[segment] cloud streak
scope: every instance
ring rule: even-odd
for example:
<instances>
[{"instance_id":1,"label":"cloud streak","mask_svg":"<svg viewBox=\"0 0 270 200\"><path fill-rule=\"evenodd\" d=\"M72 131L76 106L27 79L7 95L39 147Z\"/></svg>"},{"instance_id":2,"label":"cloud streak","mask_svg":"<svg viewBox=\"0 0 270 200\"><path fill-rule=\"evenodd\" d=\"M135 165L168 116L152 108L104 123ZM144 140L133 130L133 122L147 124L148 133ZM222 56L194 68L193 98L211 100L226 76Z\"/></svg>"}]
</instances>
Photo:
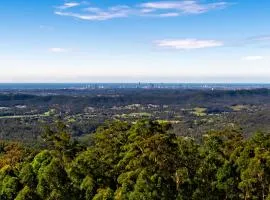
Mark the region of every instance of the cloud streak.
<instances>
[{"instance_id":1,"label":"cloud streak","mask_svg":"<svg viewBox=\"0 0 270 200\"><path fill-rule=\"evenodd\" d=\"M148 2L140 4L130 6L126 5L118 5L106 8L92 7L85 7L79 10L75 11L73 9L79 6L83 6L84 4L74 2L70 2L58 7L55 11L55 15L77 18L82 20L95 21L100 21L112 19L117 18L123 18L131 16L146 17L177 17L183 15L196 15L205 13L213 10L222 9L226 8L229 4L227 2L201 3L195 0L185 0L183 1L164 1Z\"/></svg>"},{"instance_id":2,"label":"cloud streak","mask_svg":"<svg viewBox=\"0 0 270 200\"><path fill-rule=\"evenodd\" d=\"M182 50L186 50L199 49L208 48L219 47L224 45L223 42L214 40L207 40L189 39L179 39L177 40L164 40L156 41L155 44L159 47L167 48L171 49Z\"/></svg>"},{"instance_id":3,"label":"cloud streak","mask_svg":"<svg viewBox=\"0 0 270 200\"><path fill-rule=\"evenodd\" d=\"M262 60L265 58L262 56L245 56L247 57L243 57L242 60L249 61L255 61Z\"/></svg>"},{"instance_id":4,"label":"cloud streak","mask_svg":"<svg viewBox=\"0 0 270 200\"><path fill-rule=\"evenodd\" d=\"M259 35L261 36L257 36L249 38L248 39L249 41L258 42L265 42L270 41L270 35Z\"/></svg>"},{"instance_id":5,"label":"cloud streak","mask_svg":"<svg viewBox=\"0 0 270 200\"><path fill-rule=\"evenodd\" d=\"M70 52L70 49L65 48L53 47L55 48L50 48L49 51L53 53L65 53Z\"/></svg>"},{"instance_id":6,"label":"cloud streak","mask_svg":"<svg viewBox=\"0 0 270 200\"><path fill-rule=\"evenodd\" d=\"M68 2L64 4L63 5L58 7L58 9L64 10L67 9L76 7L80 6L80 3L74 2Z\"/></svg>"},{"instance_id":7,"label":"cloud streak","mask_svg":"<svg viewBox=\"0 0 270 200\"><path fill-rule=\"evenodd\" d=\"M76 18L83 20L96 21L102 21L111 19L115 18L119 18L128 17L130 13L130 8L127 6L114 6L116 7L111 7L106 10L102 10L99 8L93 7L89 7L84 9L84 12L76 12L56 11L55 13L56 15L73 17Z\"/></svg>"},{"instance_id":8,"label":"cloud streak","mask_svg":"<svg viewBox=\"0 0 270 200\"><path fill-rule=\"evenodd\" d=\"M211 10L220 9L222 9L228 6L228 2L218 2L214 3L202 4L197 1L194 1L191 0L187 1L164 1L154 2L144 3L140 5L143 9L152 9L152 12L155 13L159 14L158 11L173 11L178 13L179 14L201 14L207 12Z\"/></svg>"}]
</instances>

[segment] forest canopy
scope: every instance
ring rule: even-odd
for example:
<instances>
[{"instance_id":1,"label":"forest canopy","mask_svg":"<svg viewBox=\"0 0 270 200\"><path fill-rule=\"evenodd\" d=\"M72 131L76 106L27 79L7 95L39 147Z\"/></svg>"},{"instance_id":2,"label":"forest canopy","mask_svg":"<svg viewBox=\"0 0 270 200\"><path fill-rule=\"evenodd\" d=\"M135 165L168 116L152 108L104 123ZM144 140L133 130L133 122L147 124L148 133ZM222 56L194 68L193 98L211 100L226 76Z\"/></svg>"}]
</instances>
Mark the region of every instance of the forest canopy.
<instances>
[{"instance_id":1,"label":"forest canopy","mask_svg":"<svg viewBox=\"0 0 270 200\"><path fill-rule=\"evenodd\" d=\"M116 121L102 125L90 138L82 142L75 141L67 131L65 125L61 123L48 127L42 136L44 143L41 148L28 147L24 144L8 141L0 141L0 199L7 200L26 200L37 199L56 200L65 199L75 200L92 199L96 200L123 199L209 199L270 199L270 135L262 133L255 133L251 138L244 138L240 130L228 129L217 131L211 131L204 135L201 142L190 137L177 136L171 130L171 125L166 122L147 120L141 120L135 123L130 123L123 121Z\"/></svg>"}]
</instances>

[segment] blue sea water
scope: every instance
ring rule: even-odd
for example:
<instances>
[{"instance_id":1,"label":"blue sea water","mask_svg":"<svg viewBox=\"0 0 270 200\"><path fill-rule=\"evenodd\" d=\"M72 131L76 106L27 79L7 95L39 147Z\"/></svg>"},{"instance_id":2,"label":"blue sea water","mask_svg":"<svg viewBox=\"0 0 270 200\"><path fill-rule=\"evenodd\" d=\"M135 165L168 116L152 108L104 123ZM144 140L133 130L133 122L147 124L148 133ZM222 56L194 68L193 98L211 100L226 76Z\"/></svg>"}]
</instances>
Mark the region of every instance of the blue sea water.
<instances>
[{"instance_id":1,"label":"blue sea water","mask_svg":"<svg viewBox=\"0 0 270 200\"><path fill-rule=\"evenodd\" d=\"M244 89L265 88L270 88L270 84L268 83L264 84L250 83L225 84L221 83L0 83L0 90L37 90L70 89L110 89L133 88L158 88L193 89Z\"/></svg>"},{"instance_id":2,"label":"blue sea water","mask_svg":"<svg viewBox=\"0 0 270 200\"><path fill-rule=\"evenodd\" d=\"M0 90L27 90L44 89L64 89L79 88L84 86L84 84L70 83L0 83Z\"/></svg>"}]
</instances>

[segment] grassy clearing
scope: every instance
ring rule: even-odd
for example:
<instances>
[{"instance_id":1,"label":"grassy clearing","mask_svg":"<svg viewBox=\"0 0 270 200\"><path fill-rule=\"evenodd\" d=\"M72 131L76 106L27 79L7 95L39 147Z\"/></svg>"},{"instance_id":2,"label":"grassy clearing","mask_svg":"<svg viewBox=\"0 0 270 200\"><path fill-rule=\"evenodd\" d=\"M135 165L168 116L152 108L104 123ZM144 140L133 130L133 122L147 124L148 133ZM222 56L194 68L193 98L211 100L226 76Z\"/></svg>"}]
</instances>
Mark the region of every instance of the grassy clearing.
<instances>
[{"instance_id":1,"label":"grassy clearing","mask_svg":"<svg viewBox=\"0 0 270 200\"><path fill-rule=\"evenodd\" d=\"M240 111L245 110L249 108L247 105L234 105L236 106L231 106L231 109L233 109L233 111Z\"/></svg>"},{"instance_id":2,"label":"grassy clearing","mask_svg":"<svg viewBox=\"0 0 270 200\"><path fill-rule=\"evenodd\" d=\"M206 108L197 107L193 109L192 113L196 115L196 116L200 116L200 117L208 115L206 113L207 108L206 110Z\"/></svg>"}]
</instances>

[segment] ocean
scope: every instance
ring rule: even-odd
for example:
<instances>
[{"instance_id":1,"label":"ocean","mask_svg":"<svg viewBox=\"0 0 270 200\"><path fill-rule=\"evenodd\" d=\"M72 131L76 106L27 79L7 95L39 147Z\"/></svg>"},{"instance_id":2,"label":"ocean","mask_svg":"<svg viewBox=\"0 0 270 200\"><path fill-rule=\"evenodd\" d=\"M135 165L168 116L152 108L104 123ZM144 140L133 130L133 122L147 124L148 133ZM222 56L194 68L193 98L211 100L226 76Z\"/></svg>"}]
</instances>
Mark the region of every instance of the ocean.
<instances>
[{"instance_id":1,"label":"ocean","mask_svg":"<svg viewBox=\"0 0 270 200\"><path fill-rule=\"evenodd\" d=\"M270 83L260 84L262 83L231 83L233 84L227 83L0 83L0 90L37 90L70 89L109 89L121 89L125 88L130 89L134 88L151 89L165 88L172 89L249 89L266 88L270 89Z\"/></svg>"}]
</instances>

